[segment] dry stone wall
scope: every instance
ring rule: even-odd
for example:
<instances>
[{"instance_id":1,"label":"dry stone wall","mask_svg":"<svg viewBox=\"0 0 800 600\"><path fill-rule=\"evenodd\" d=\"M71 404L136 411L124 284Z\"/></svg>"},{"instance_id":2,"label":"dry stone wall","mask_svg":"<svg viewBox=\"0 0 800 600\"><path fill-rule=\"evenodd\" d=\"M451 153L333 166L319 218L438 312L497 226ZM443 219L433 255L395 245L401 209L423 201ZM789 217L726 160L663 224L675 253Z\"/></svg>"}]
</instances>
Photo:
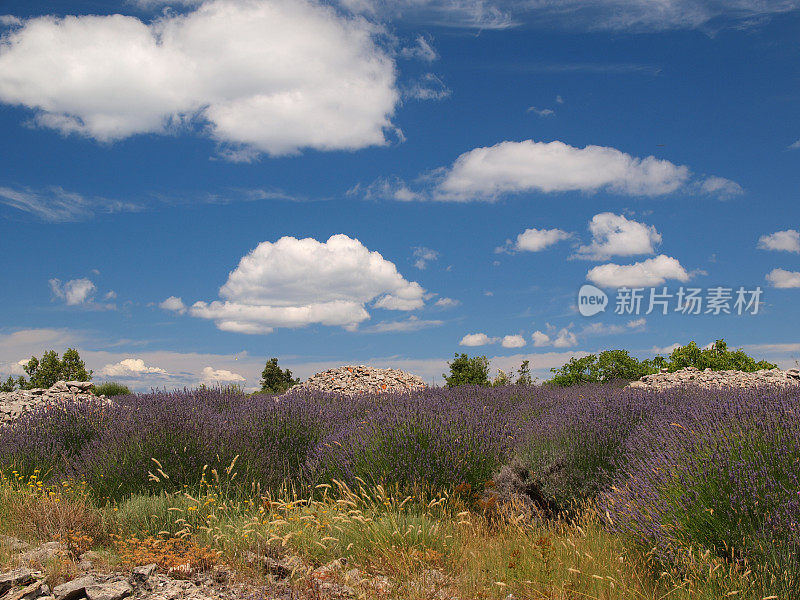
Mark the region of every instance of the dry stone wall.
<instances>
[{"instance_id":1,"label":"dry stone wall","mask_svg":"<svg viewBox=\"0 0 800 600\"><path fill-rule=\"evenodd\" d=\"M37 388L26 390L16 390L12 392L0 392L0 423L15 420L28 411L44 406L66 400L93 400L108 401L105 396L96 396L90 392L94 387L93 382L73 381L59 381L49 389Z\"/></svg>"},{"instance_id":2,"label":"dry stone wall","mask_svg":"<svg viewBox=\"0 0 800 600\"><path fill-rule=\"evenodd\" d=\"M796 369L783 370L779 369L768 369L751 372L745 372L732 370L720 371L714 371L710 369L700 370L694 367L688 367L671 373L664 370L658 373L644 376L638 381L632 382L628 387L632 388L656 390L663 390L686 385L692 385L707 388L746 388L762 386L793 386L800 385L800 370Z\"/></svg>"}]
</instances>

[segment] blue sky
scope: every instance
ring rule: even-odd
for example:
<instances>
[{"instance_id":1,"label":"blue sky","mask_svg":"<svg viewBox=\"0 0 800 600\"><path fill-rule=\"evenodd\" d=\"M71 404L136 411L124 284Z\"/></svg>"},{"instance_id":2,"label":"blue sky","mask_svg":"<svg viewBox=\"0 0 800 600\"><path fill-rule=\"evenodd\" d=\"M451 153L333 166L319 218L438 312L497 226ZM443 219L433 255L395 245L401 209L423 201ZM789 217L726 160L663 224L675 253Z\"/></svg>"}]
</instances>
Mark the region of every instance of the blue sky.
<instances>
[{"instance_id":1,"label":"blue sky","mask_svg":"<svg viewBox=\"0 0 800 600\"><path fill-rule=\"evenodd\" d=\"M454 352L488 355L495 370L514 368L527 357L540 377L573 355L623 347L642 357L694 339L702 345L718 338L789 367L800 357L797 329L800 293L800 120L796 109L800 92L800 2L581 0L521 2L406 0L402 2L250 0L90 2L4 2L0 7L3 40L0 50L0 244L5 284L0 293L0 374L20 373L19 361L48 349L78 348L98 380L116 379L139 389L234 381L254 388L265 360L273 355L303 378L330 366L355 363L404 368L438 382ZM763 289L758 314L614 314L614 297L623 286L644 288ZM589 318L576 312L577 290L587 282L603 288L612 300L608 310Z\"/></svg>"}]
</instances>

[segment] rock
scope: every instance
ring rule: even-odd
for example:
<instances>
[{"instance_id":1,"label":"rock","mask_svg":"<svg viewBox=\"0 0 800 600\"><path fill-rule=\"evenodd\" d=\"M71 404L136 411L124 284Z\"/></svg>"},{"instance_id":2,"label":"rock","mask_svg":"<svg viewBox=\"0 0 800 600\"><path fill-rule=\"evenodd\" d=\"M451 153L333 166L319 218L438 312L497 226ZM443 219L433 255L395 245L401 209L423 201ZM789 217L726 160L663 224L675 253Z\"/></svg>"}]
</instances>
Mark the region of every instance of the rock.
<instances>
[{"instance_id":1,"label":"rock","mask_svg":"<svg viewBox=\"0 0 800 600\"><path fill-rule=\"evenodd\" d=\"M33 580L32 573L29 569L23 568L19 568L0 574L0 597L12 588L21 585L27 585Z\"/></svg>"},{"instance_id":2,"label":"rock","mask_svg":"<svg viewBox=\"0 0 800 600\"><path fill-rule=\"evenodd\" d=\"M136 567L132 569L132 577L135 582L142 583L146 582L149 578L155 574L157 570L157 565L154 563Z\"/></svg>"},{"instance_id":3,"label":"rock","mask_svg":"<svg viewBox=\"0 0 800 600\"><path fill-rule=\"evenodd\" d=\"M86 596L86 588L96 585L96 581L94 577L90 576L84 576L65 583L55 587L52 592L57 600L78 600Z\"/></svg>"},{"instance_id":4,"label":"rock","mask_svg":"<svg viewBox=\"0 0 800 600\"><path fill-rule=\"evenodd\" d=\"M291 389L288 393L304 389L346 395L386 393L402 393L425 387L425 381L420 377L397 369L382 369L361 365L359 366L344 366L315 374L305 382Z\"/></svg>"},{"instance_id":5,"label":"rock","mask_svg":"<svg viewBox=\"0 0 800 600\"><path fill-rule=\"evenodd\" d=\"M19 557L20 563L32 566L43 566L54 557L67 551L65 546L59 542L47 542L31 550L25 552Z\"/></svg>"},{"instance_id":6,"label":"rock","mask_svg":"<svg viewBox=\"0 0 800 600\"><path fill-rule=\"evenodd\" d=\"M42 581L35 581L29 585L15 592L9 594L3 597L3 600L32 600L42 595L41 592L44 586Z\"/></svg>"},{"instance_id":7,"label":"rock","mask_svg":"<svg viewBox=\"0 0 800 600\"><path fill-rule=\"evenodd\" d=\"M96 396L89 391L95 386L92 382L64 381L58 381L49 389L16 390L12 392L0 392L0 424L13 421L28 412L57 403L68 401L91 402L99 402L106 406L114 404L104 396Z\"/></svg>"},{"instance_id":8,"label":"rock","mask_svg":"<svg viewBox=\"0 0 800 600\"><path fill-rule=\"evenodd\" d=\"M71 389L77 389L82 391L86 391L90 390L94 388L94 383L90 381L67 381L66 386Z\"/></svg>"},{"instance_id":9,"label":"rock","mask_svg":"<svg viewBox=\"0 0 800 600\"><path fill-rule=\"evenodd\" d=\"M85 590L86 596L88 600L121 600L133 594L134 589L127 581L121 580L119 581L97 585L87 586Z\"/></svg>"},{"instance_id":10,"label":"rock","mask_svg":"<svg viewBox=\"0 0 800 600\"><path fill-rule=\"evenodd\" d=\"M800 369L789 369L784 371L779 369L766 369L753 372L746 372L730 370L722 371L714 371L708 368L701 371L694 367L687 367L671 373L663 371L658 373L645 376L638 381L630 383L628 387L635 389L664 390L686 385L691 385L711 389L734 388L749 388L768 385L773 386L787 387L800 385Z\"/></svg>"}]
</instances>

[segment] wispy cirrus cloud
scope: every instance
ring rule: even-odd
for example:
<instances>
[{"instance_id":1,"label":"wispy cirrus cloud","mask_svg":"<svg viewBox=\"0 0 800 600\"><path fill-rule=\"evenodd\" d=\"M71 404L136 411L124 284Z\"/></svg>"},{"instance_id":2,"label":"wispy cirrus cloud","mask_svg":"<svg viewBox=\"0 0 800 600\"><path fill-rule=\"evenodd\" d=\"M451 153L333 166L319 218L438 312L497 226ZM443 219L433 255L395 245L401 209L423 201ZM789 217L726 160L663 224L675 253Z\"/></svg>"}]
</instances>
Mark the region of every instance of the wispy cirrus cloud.
<instances>
[{"instance_id":1,"label":"wispy cirrus cloud","mask_svg":"<svg viewBox=\"0 0 800 600\"><path fill-rule=\"evenodd\" d=\"M144 207L140 204L100 197L89 196L75 192L68 191L58 186L39 189L24 187L19 188L4 186L0 186L0 203L14 209L34 216L41 220L49 222L75 222L89 219L97 214L106 213L135 212L141 211Z\"/></svg>"}]
</instances>

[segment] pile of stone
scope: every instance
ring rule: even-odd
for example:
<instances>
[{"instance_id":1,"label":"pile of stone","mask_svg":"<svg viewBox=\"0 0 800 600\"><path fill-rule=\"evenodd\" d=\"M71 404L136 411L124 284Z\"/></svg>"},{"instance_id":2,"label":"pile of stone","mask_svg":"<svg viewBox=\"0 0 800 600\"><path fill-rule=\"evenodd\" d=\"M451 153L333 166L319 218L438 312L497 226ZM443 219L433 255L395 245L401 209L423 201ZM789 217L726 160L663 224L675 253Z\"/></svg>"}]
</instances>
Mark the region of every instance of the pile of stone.
<instances>
[{"instance_id":1,"label":"pile of stone","mask_svg":"<svg viewBox=\"0 0 800 600\"><path fill-rule=\"evenodd\" d=\"M84 401L97 400L108 402L105 396L96 396L90 392L94 387L93 382L79 381L59 381L48 389L36 388L25 390L16 390L12 392L0 392L0 423L11 421L18 418L28 411L65 400L80 400Z\"/></svg>"},{"instance_id":2,"label":"pile of stone","mask_svg":"<svg viewBox=\"0 0 800 600\"><path fill-rule=\"evenodd\" d=\"M663 369L658 373L644 376L638 381L633 382L627 387L642 389L663 390L686 385L692 385L710 389L733 388L746 388L762 386L779 386L784 387L800 385L800 370L796 369L781 370L777 369L766 369L753 372L745 372L732 370L720 371L714 371L710 369L700 370L694 367L687 367L671 373Z\"/></svg>"},{"instance_id":3,"label":"pile of stone","mask_svg":"<svg viewBox=\"0 0 800 600\"><path fill-rule=\"evenodd\" d=\"M357 366L343 366L315 374L305 382L292 389L307 389L324 392L348 395L367 393L400 393L422 388L426 385L423 379L419 376L395 369L382 369L361 365Z\"/></svg>"}]
</instances>

